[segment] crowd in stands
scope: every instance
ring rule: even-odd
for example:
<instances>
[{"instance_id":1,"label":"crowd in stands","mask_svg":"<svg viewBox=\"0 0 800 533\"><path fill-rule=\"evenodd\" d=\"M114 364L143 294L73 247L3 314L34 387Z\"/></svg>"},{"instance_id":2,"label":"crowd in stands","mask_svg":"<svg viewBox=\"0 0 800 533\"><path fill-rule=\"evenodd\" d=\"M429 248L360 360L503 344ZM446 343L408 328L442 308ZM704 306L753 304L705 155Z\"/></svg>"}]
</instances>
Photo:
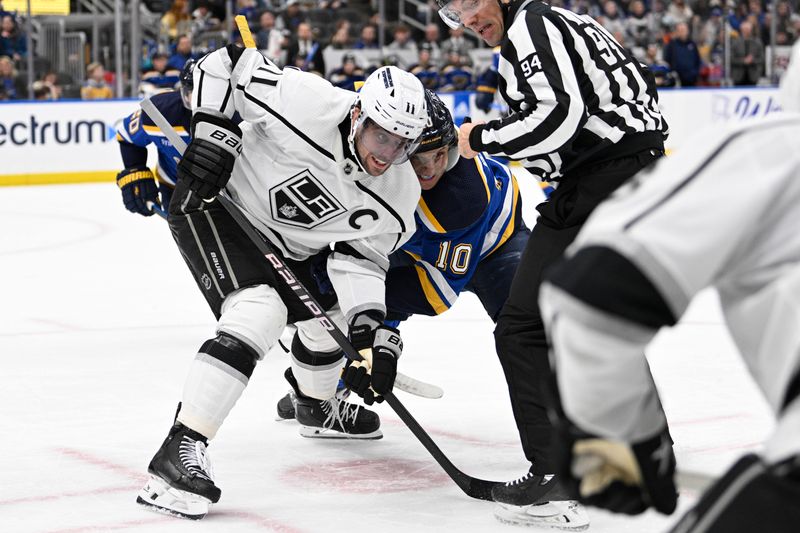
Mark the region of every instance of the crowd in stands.
<instances>
[{"instance_id":1,"label":"crowd in stands","mask_svg":"<svg viewBox=\"0 0 800 533\"><path fill-rule=\"evenodd\" d=\"M247 17L259 50L279 66L293 66L325 76L337 86L348 88L381 65L394 64L415 73L428 88L441 92L475 90L491 80L490 64L474 64L470 51L480 46L479 41L459 30L448 29L435 15L435 1L429 0L428 12L434 16L421 30L401 23L389 24L380 50L378 15L367 0L237 0L236 13ZM799 0L734 0L725 16L722 0L552 0L548 3L593 17L641 61L650 66L660 87L718 86L724 82L724 19L730 23L730 78L735 85L752 85L770 82L766 78L766 50L771 40L770 1L776 3L775 43L790 46L800 35ZM224 24L225 8L222 0L174 0L160 18L160 40L147 43L147 52L142 58L140 96L174 87L184 63L228 42ZM0 99L27 99L27 87L18 80L27 53L26 40L15 14L3 11L0 1ZM113 98L113 74L94 62L88 66L81 98ZM59 76L49 71L33 85L36 98L51 99L60 98ZM326 64L326 49L337 50L335 64ZM363 52L372 52L371 61L365 61Z\"/></svg>"}]
</instances>

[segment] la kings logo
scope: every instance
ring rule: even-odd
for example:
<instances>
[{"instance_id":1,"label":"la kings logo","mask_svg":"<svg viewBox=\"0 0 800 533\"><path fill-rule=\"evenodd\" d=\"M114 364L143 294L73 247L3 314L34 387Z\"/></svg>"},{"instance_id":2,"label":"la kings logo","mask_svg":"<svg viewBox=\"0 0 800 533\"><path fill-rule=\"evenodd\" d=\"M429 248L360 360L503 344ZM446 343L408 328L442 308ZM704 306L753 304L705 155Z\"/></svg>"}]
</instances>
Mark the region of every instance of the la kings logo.
<instances>
[{"instance_id":1,"label":"la kings logo","mask_svg":"<svg viewBox=\"0 0 800 533\"><path fill-rule=\"evenodd\" d=\"M313 228L345 212L344 206L313 176L310 171L306 169L279 185L270 189L270 206L273 218L285 224L308 229Z\"/></svg>"}]
</instances>

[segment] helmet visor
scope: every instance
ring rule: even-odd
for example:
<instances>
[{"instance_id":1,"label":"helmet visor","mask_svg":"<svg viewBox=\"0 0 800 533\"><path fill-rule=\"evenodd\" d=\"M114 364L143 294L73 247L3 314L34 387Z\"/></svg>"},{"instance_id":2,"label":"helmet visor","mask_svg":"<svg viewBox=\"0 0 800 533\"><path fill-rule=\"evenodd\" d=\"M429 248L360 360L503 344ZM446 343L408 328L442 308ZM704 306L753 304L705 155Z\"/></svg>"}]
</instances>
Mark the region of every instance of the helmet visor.
<instances>
[{"instance_id":1,"label":"helmet visor","mask_svg":"<svg viewBox=\"0 0 800 533\"><path fill-rule=\"evenodd\" d=\"M387 164L397 164L405 162L408 158L408 154L414 151L418 145L418 139L409 139L389 132L367 117L358 127L356 131L355 138L356 142L360 145L375 158Z\"/></svg>"},{"instance_id":2,"label":"helmet visor","mask_svg":"<svg viewBox=\"0 0 800 533\"><path fill-rule=\"evenodd\" d=\"M440 17L450 28L457 29L463 25L463 21L474 15L480 8L484 0L436 0L440 8L438 12Z\"/></svg>"}]
</instances>

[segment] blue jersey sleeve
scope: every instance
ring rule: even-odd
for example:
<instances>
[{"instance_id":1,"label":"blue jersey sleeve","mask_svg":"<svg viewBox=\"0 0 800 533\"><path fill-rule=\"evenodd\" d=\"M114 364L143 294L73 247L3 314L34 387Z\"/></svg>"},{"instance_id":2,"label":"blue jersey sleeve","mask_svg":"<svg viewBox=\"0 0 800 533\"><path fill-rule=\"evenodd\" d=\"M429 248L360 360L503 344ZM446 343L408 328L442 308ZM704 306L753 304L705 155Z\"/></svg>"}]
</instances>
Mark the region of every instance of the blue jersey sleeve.
<instances>
[{"instance_id":1,"label":"blue jersey sleeve","mask_svg":"<svg viewBox=\"0 0 800 533\"><path fill-rule=\"evenodd\" d=\"M142 111L139 109L123 119L121 124L117 130L116 138L119 143L124 168L142 167L147 166L147 151L146 147L151 141L147 138L142 138L141 117Z\"/></svg>"},{"instance_id":2,"label":"blue jersey sleeve","mask_svg":"<svg viewBox=\"0 0 800 533\"><path fill-rule=\"evenodd\" d=\"M177 164L180 159L180 154L165 135L155 123L141 108L123 120L117 131L117 139L120 143L123 160L126 167L147 165L147 146L153 143L158 153L158 177L168 183L174 184L177 178ZM189 127L191 119L191 111L185 108L178 90L154 95L151 100L179 136L183 138L185 142L189 143Z\"/></svg>"}]
</instances>

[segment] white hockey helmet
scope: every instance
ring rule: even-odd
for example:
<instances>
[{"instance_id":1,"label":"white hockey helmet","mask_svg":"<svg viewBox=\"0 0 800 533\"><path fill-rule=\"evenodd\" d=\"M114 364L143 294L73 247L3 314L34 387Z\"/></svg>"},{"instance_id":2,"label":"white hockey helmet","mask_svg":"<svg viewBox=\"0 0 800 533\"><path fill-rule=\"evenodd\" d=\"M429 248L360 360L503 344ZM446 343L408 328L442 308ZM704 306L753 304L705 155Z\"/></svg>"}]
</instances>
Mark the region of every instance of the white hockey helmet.
<instances>
[{"instance_id":1,"label":"white hockey helmet","mask_svg":"<svg viewBox=\"0 0 800 533\"><path fill-rule=\"evenodd\" d=\"M395 66L386 66L378 69L367 78L360 90L355 104L359 109L359 116L352 126L349 139L353 152L357 154L354 141L358 140L368 151L387 163L398 164L407 161L409 154L415 150L428 119L424 88L416 76ZM377 136L368 132L370 128L390 134L388 143L383 142L387 136Z\"/></svg>"}]
</instances>

